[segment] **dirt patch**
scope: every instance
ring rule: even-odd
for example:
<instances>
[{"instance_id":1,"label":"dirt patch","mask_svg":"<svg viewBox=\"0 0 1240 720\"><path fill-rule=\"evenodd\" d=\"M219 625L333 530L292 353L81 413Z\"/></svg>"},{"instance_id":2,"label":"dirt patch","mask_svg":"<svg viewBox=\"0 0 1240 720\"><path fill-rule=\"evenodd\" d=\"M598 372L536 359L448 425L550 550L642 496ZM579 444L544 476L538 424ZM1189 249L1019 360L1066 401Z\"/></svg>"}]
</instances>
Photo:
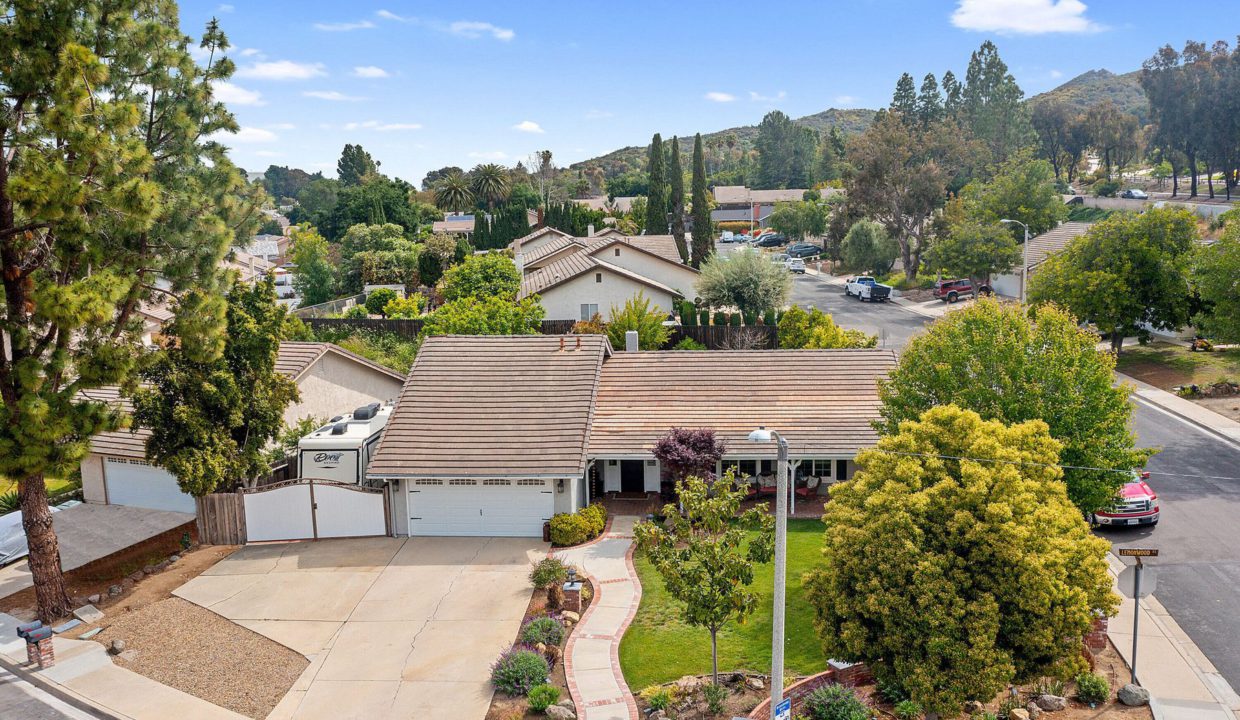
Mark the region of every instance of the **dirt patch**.
<instances>
[{"instance_id":1,"label":"dirt patch","mask_svg":"<svg viewBox=\"0 0 1240 720\"><path fill-rule=\"evenodd\" d=\"M251 718L265 718L279 702L308 665L308 661L300 654L194 604L177 597L168 597L101 621L105 629L93 639L109 646L114 639L124 640L126 651L113 660L116 664L164 684Z\"/></svg>"},{"instance_id":2,"label":"dirt patch","mask_svg":"<svg viewBox=\"0 0 1240 720\"><path fill-rule=\"evenodd\" d=\"M1164 343L1154 343L1124 350L1117 363L1117 369L1122 373L1169 392L1176 392L1177 387L1196 385L1205 388L1240 378L1240 351L1232 349L1216 349L1212 352L1192 352L1186 347ZM1240 396L1224 396L1209 397L1198 395L1185 398L1233 420L1240 421Z\"/></svg>"}]
</instances>

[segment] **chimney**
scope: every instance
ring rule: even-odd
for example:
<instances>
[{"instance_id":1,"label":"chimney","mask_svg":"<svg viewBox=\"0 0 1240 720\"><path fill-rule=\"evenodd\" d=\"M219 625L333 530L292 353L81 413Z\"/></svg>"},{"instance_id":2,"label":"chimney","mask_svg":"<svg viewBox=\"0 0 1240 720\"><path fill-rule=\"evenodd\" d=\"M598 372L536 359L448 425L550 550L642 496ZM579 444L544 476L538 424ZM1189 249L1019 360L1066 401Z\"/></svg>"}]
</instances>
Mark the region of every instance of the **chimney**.
<instances>
[{"instance_id":1,"label":"chimney","mask_svg":"<svg viewBox=\"0 0 1240 720\"><path fill-rule=\"evenodd\" d=\"M566 337L562 336L559 339L560 351L564 351L565 349L565 338Z\"/></svg>"},{"instance_id":2,"label":"chimney","mask_svg":"<svg viewBox=\"0 0 1240 720\"><path fill-rule=\"evenodd\" d=\"M639 349L639 336L637 330L630 330L625 332L625 352L637 352Z\"/></svg>"},{"instance_id":3,"label":"chimney","mask_svg":"<svg viewBox=\"0 0 1240 720\"><path fill-rule=\"evenodd\" d=\"M519 273L524 274L524 254L521 250L517 250L514 256L514 261L517 269Z\"/></svg>"},{"instance_id":4,"label":"chimney","mask_svg":"<svg viewBox=\"0 0 1240 720\"><path fill-rule=\"evenodd\" d=\"M595 227L592 223L588 225L588 229L587 236L592 237L595 235Z\"/></svg>"}]
</instances>

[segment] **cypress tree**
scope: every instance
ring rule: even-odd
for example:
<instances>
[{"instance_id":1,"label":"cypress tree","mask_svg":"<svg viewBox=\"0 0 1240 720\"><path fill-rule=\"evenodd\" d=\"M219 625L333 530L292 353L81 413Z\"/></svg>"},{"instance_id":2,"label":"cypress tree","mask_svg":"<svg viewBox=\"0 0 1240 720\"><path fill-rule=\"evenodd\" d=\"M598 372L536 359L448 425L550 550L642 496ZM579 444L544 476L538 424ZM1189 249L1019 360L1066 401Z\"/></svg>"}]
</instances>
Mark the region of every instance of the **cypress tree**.
<instances>
[{"instance_id":1,"label":"cypress tree","mask_svg":"<svg viewBox=\"0 0 1240 720\"><path fill-rule=\"evenodd\" d=\"M911 123L916 120L917 106L917 96L913 78L909 73L903 73L898 81L890 108L894 112L899 113L905 123Z\"/></svg>"},{"instance_id":2,"label":"cypress tree","mask_svg":"<svg viewBox=\"0 0 1240 720\"><path fill-rule=\"evenodd\" d=\"M692 161L692 211L693 223L691 263L695 268L699 267L713 251L713 231L709 204L703 147L701 136L699 132L695 137Z\"/></svg>"},{"instance_id":3,"label":"cypress tree","mask_svg":"<svg viewBox=\"0 0 1240 720\"><path fill-rule=\"evenodd\" d=\"M667 225L667 194L664 164L664 153L661 135L657 133L653 136L650 148L648 164L649 187L647 200L646 229L646 234L663 234Z\"/></svg>"},{"instance_id":4,"label":"cypress tree","mask_svg":"<svg viewBox=\"0 0 1240 720\"><path fill-rule=\"evenodd\" d=\"M672 215L672 231L678 252L685 263L689 262L689 251L685 237L683 171L680 160L678 137L673 137L671 146L669 174L670 178L669 210Z\"/></svg>"},{"instance_id":5,"label":"cypress tree","mask_svg":"<svg viewBox=\"0 0 1240 720\"><path fill-rule=\"evenodd\" d=\"M490 231L491 220L485 213L481 211L475 214L475 218L474 229L472 238L474 247L480 250L491 249L492 234Z\"/></svg>"}]
</instances>

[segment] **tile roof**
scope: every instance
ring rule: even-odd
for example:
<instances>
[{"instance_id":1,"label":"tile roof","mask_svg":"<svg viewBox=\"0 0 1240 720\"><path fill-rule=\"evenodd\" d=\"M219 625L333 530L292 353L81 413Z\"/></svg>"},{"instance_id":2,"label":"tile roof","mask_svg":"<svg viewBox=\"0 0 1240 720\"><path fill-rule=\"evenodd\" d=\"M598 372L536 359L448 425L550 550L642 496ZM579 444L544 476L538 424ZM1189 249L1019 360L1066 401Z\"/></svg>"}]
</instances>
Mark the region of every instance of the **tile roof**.
<instances>
[{"instance_id":1,"label":"tile roof","mask_svg":"<svg viewBox=\"0 0 1240 720\"><path fill-rule=\"evenodd\" d=\"M620 212L625 213L630 211L636 196L617 196L610 200L607 196L598 196L594 197L573 199L573 202L590 208L596 210L606 210L610 207L615 209Z\"/></svg>"},{"instance_id":2,"label":"tile roof","mask_svg":"<svg viewBox=\"0 0 1240 720\"><path fill-rule=\"evenodd\" d=\"M712 427L733 455L774 456L775 444L749 444L747 434L761 424L779 432L787 439L793 456L850 456L858 449L874 445L879 437L870 424L880 416L877 380L895 366L895 353L890 350L869 349L865 350L799 350L618 353L603 364L588 449L589 456L649 455L654 441L672 427Z\"/></svg>"},{"instance_id":3,"label":"tile roof","mask_svg":"<svg viewBox=\"0 0 1240 720\"><path fill-rule=\"evenodd\" d=\"M680 255L673 236L669 235L644 235L639 236L609 235L590 239L585 249L590 255L619 243L623 243L648 254L653 255L677 265L685 265ZM686 243L691 246L692 234L686 233Z\"/></svg>"},{"instance_id":4,"label":"tile roof","mask_svg":"<svg viewBox=\"0 0 1240 720\"><path fill-rule=\"evenodd\" d=\"M584 239L568 236L563 236L552 240L541 246L523 254L525 266L528 268L539 261L565 249L571 247L583 247L588 243Z\"/></svg>"},{"instance_id":5,"label":"tile roof","mask_svg":"<svg viewBox=\"0 0 1240 720\"><path fill-rule=\"evenodd\" d=\"M676 297L683 297L682 293L666 285L632 271L601 260L584 251L580 251L531 271L525 275L522 281L519 298L542 293L575 278L592 271L608 272L622 276L653 289L664 291Z\"/></svg>"},{"instance_id":6,"label":"tile roof","mask_svg":"<svg viewBox=\"0 0 1240 720\"><path fill-rule=\"evenodd\" d=\"M1028 261L1031 268L1036 267L1051 256L1062 252L1068 243L1084 234L1092 227L1093 223L1087 222L1070 221L1063 223L1051 230L1031 238L1028 257Z\"/></svg>"},{"instance_id":7,"label":"tile roof","mask_svg":"<svg viewBox=\"0 0 1240 720\"><path fill-rule=\"evenodd\" d=\"M747 204L751 203L764 204L769 203L802 201L806 189L788 189L752 190L743 186L716 186L713 190L716 203L722 205ZM825 188L819 191L821 196L826 197L843 191L832 188Z\"/></svg>"},{"instance_id":8,"label":"tile roof","mask_svg":"<svg viewBox=\"0 0 1240 720\"><path fill-rule=\"evenodd\" d=\"M373 477L434 477L521 476L578 477L584 472L586 445L599 370L611 348L604 335L554 336L531 335L527 336L436 336L427 339L420 350L367 474Z\"/></svg>"},{"instance_id":9,"label":"tile roof","mask_svg":"<svg viewBox=\"0 0 1240 720\"><path fill-rule=\"evenodd\" d=\"M516 239L507 246L514 250L519 250L525 243L538 238L549 233L553 233L562 237L571 237L570 234L549 226L545 226L534 230L525 236Z\"/></svg>"}]
</instances>

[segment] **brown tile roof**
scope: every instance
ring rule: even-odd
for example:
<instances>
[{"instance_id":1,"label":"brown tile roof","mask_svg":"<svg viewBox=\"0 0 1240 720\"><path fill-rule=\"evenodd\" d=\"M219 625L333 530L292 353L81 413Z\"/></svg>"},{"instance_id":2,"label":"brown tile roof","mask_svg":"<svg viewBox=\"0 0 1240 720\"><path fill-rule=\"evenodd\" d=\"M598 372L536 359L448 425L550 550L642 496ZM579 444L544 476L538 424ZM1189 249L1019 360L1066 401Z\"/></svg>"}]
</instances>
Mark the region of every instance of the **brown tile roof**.
<instances>
[{"instance_id":1,"label":"brown tile roof","mask_svg":"<svg viewBox=\"0 0 1240 720\"><path fill-rule=\"evenodd\" d=\"M677 297L683 296L680 292L664 284L629 270L601 260L582 250L524 274L518 298L541 293L582 275L592 271L607 272L624 277L651 288L669 293Z\"/></svg>"},{"instance_id":2,"label":"brown tile roof","mask_svg":"<svg viewBox=\"0 0 1240 720\"><path fill-rule=\"evenodd\" d=\"M688 269L696 270L682 261L672 236L636 236L610 235L601 237L595 237L585 248L589 254L594 255L617 244L624 244L646 254ZM687 243L692 238L687 237Z\"/></svg>"},{"instance_id":3,"label":"brown tile roof","mask_svg":"<svg viewBox=\"0 0 1240 720\"><path fill-rule=\"evenodd\" d=\"M584 470L586 444L599 371L611 347L604 336L530 336L441 336L428 338L421 348L367 474L374 477L453 477L522 476L579 477Z\"/></svg>"},{"instance_id":4,"label":"brown tile roof","mask_svg":"<svg viewBox=\"0 0 1240 720\"><path fill-rule=\"evenodd\" d=\"M511 242L508 247L514 250L519 250L522 245L529 241L537 238L549 233L553 233L561 237L571 237L570 234L549 226L545 226L537 229L526 235Z\"/></svg>"},{"instance_id":5,"label":"brown tile roof","mask_svg":"<svg viewBox=\"0 0 1240 720\"><path fill-rule=\"evenodd\" d=\"M592 457L633 455L648 456L655 440L672 427L711 427L728 446L730 455L774 456L775 444L750 444L746 435L761 424L779 432L788 440L792 456L851 456L857 449L875 445L878 433L869 424L878 418L877 380L895 366L895 353L890 350L804 350L617 353L603 365L587 453Z\"/></svg>"},{"instance_id":6,"label":"brown tile roof","mask_svg":"<svg viewBox=\"0 0 1240 720\"><path fill-rule=\"evenodd\" d=\"M331 343L283 341L276 362L276 370L296 381L323 356L329 352L335 353L399 380L404 381L405 376ZM129 429L98 434L91 438L91 452L105 455L138 458L145 458L145 443L150 434L148 429L137 427ZM132 412L132 404L129 398L121 396L116 385L82 391L82 395L90 399L115 405L127 413Z\"/></svg>"},{"instance_id":7,"label":"brown tile roof","mask_svg":"<svg viewBox=\"0 0 1240 720\"><path fill-rule=\"evenodd\" d=\"M533 250L523 254L524 258L524 263L527 268L545 258L570 247L583 247L587 244L584 239L568 236L559 237Z\"/></svg>"},{"instance_id":8,"label":"brown tile roof","mask_svg":"<svg viewBox=\"0 0 1240 720\"><path fill-rule=\"evenodd\" d=\"M1031 238L1028 256L1028 261L1031 268L1039 265L1051 256L1062 252L1068 243L1086 233L1094 223L1071 221L1063 223L1051 230Z\"/></svg>"}]
</instances>

